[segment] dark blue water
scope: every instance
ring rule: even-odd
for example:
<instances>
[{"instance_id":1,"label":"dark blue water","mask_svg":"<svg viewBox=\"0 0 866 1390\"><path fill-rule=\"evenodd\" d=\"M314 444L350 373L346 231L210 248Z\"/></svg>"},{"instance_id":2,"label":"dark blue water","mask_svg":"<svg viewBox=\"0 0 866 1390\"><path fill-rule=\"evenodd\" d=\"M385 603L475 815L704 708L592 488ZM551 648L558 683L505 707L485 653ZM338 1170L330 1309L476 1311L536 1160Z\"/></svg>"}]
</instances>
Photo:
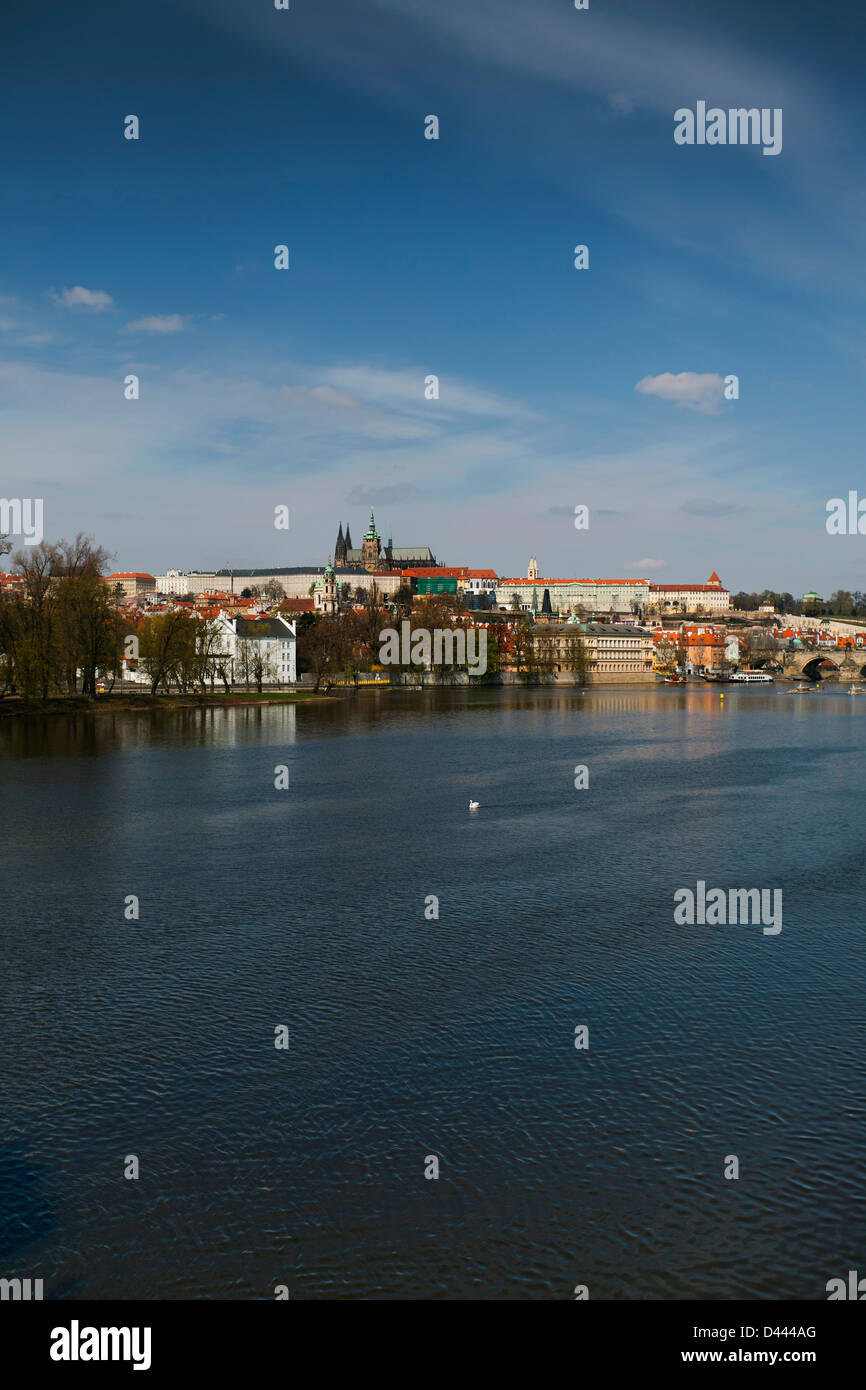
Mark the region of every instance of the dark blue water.
<instances>
[{"instance_id":1,"label":"dark blue water","mask_svg":"<svg viewBox=\"0 0 866 1390\"><path fill-rule=\"evenodd\" d=\"M763 689L657 689L564 694L545 691L378 693L340 704L7 722L0 730L4 866L0 902L0 1275L43 1277L48 1297L269 1298L280 1283L296 1298L570 1298L579 1282L596 1298L824 1298L827 1279L866 1266L864 1231L864 788L866 703L831 692L802 699ZM673 893L701 878L710 886L783 888L784 930L675 925ZM140 1180L124 1180L124 1158L138 1155ZM274 790L275 765L289 767L290 789ZM574 790L575 764L589 767L590 788ZM140 920L123 918L128 894L140 897ZM440 1179L424 1179L426 1155L439 1156ZM289 1051L273 1047L278 1024L290 1028ZM589 1026L589 1050L574 1049L577 1024ZM425 920L425 898L437 895L440 919ZM740 1179L724 1179L729 1154L739 1157Z\"/></svg>"}]
</instances>

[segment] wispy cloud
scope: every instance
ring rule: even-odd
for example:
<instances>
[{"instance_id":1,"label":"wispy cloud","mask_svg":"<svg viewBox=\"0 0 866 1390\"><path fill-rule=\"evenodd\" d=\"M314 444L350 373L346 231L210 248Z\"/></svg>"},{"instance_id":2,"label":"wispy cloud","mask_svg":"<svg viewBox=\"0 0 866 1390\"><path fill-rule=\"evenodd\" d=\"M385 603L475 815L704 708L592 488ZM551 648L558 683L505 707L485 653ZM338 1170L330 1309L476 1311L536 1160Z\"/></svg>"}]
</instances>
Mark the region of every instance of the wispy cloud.
<instances>
[{"instance_id":1,"label":"wispy cloud","mask_svg":"<svg viewBox=\"0 0 866 1390\"><path fill-rule=\"evenodd\" d=\"M666 565L666 561L649 557L645 557L638 560L629 560L622 562L625 568L633 572L640 572L662 568Z\"/></svg>"},{"instance_id":2,"label":"wispy cloud","mask_svg":"<svg viewBox=\"0 0 866 1390\"><path fill-rule=\"evenodd\" d=\"M701 412L714 413L720 409L723 399L724 380L719 374L684 372L679 374L667 373L645 377L636 383L634 390Z\"/></svg>"},{"instance_id":3,"label":"wispy cloud","mask_svg":"<svg viewBox=\"0 0 866 1390\"><path fill-rule=\"evenodd\" d=\"M114 298L104 290L90 290L80 284L71 288L63 289L59 295L54 295L55 302L66 308L84 308L99 312L109 309L114 305Z\"/></svg>"},{"instance_id":4,"label":"wispy cloud","mask_svg":"<svg viewBox=\"0 0 866 1390\"><path fill-rule=\"evenodd\" d=\"M169 315L156 315L146 316L128 323L126 327L128 331L164 334L174 334L185 330L188 321L186 316L175 314Z\"/></svg>"},{"instance_id":5,"label":"wispy cloud","mask_svg":"<svg viewBox=\"0 0 866 1390\"><path fill-rule=\"evenodd\" d=\"M56 340L56 335L49 331L29 333L16 338L14 342L18 345L26 347L42 347Z\"/></svg>"},{"instance_id":6,"label":"wispy cloud","mask_svg":"<svg viewBox=\"0 0 866 1390\"><path fill-rule=\"evenodd\" d=\"M402 502L423 496L422 490L413 484L407 483L400 483L382 487L374 487L367 485L355 485L346 496L346 504L351 505L374 506Z\"/></svg>"},{"instance_id":7,"label":"wispy cloud","mask_svg":"<svg viewBox=\"0 0 866 1390\"><path fill-rule=\"evenodd\" d=\"M438 413L524 421L540 417L520 401L480 389L448 375L439 376L439 398L430 400L425 397L425 385L429 372L422 369L390 370L361 364L331 368L322 373L323 380L330 386L368 404L373 404L386 408L421 412L434 419Z\"/></svg>"},{"instance_id":8,"label":"wispy cloud","mask_svg":"<svg viewBox=\"0 0 866 1390\"><path fill-rule=\"evenodd\" d=\"M685 500L681 505L680 510L687 515L703 517L727 517L746 514L752 510L745 504L708 499L696 500Z\"/></svg>"},{"instance_id":9,"label":"wispy cloud","mask_svg":"<svg viewBox=\"0 0 866 1390\"><path fill-rule=\"evenodd\" d=\"M634 111L635 107L634 99L626 92L609 93L607 99L609 108L617 114L625 116L629 115Z\"/></svg>"},{"instance_id":10,"label":"wispy cloud","mask_svg":"<svg viewBox=\"0 0 866 1390\"><path fill-rule=\"evenodd\" d=\"M320 390L331 368L311 364L275 365L249 357L241 374L233 357L220 373L150 365L146 397L132 406L124 398L115 366L96 375L0 361L0 403L6 423L8 490L28 497L40 477L54 535L86 529L88 516L116 511L135 521L103 520L99 539L120 553L119 567L150 569L167 564L291 564L323 559L332 545L340 508L388 508L396 544L428 542L443 562L490 564L504 572L523 573L528 555L536 552L545 572L575 575L610 573L612 555L645 556L625 566L634 573L653 572L643 548L671 529L671 496L706 504L720 488L720 472L748 468L751 516L737 532L736 545L759 555L766 569L790 561L790 525L814 535L815 498L767 496L749 446L740 454L729 431L713 430L698 416L672 424L662 438L635 442L630 431L597 451L576 447L572 425L436 412L436 401L387 406L339 404ZM707 570L707 527L712 534L712 563L721 573L732 570L730 526L718 510L698 527L674 526L674 578L699 579ZM292 506L293 532L281 539L273 529L273 506L284 502ZM590 507L591 529L575 531L570 497ZM358 365L356 380L383 388L379 367ZM810 539L811 583L826 582ZM772 512L780 524L769 536L757 520ZM492 399L482 387L464 382L472 401ZM754 587L761 575L741 574L737 586ZM829 536L827 565L838 562Z\"/></svg>"},{"instance_id":11,"label":"wispy cloud","mask_svg":"<svg viewBox=\"0 0 866 1390\"><path fill-rule=\"evenodd\" d=\"M327 385L284 387L282 393L285 399L326 409L355 410L362 406L362 402L355 395Z\"/></svg>"}]
</instances>

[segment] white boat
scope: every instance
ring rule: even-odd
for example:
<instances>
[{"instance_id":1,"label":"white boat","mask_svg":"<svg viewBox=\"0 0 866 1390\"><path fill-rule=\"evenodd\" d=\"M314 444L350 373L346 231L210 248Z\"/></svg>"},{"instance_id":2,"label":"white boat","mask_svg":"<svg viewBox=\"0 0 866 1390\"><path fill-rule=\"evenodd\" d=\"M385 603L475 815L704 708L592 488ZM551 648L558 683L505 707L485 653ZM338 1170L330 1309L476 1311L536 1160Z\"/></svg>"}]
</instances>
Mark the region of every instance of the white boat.
<instances>
[{"instance_id":1,"label":"white boat","mask_svg":"<svg viewBox=\"0 0 866 1390\"><path fill-rule=\"evenodd\" d=\"M746 671L732 674L729 679L733 682L744 683L773 683L773 677L767 673L762 671Z\"/></svg>"}]
</instances>

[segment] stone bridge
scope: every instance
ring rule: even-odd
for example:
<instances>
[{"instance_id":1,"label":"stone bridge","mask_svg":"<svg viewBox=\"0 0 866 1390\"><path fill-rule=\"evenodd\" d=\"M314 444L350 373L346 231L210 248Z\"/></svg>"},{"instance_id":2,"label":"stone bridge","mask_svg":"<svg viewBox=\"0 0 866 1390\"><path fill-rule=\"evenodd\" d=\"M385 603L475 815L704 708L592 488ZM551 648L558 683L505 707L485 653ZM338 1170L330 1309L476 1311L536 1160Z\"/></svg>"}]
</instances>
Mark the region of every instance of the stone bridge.
<instances>
[{"instance_id":1,"label":"stone bridge","mask_svg":"<svg viewBox=\"0 0 866 1390\"><path fill-rule=\"evenodd\" d=\"M780 655L782 665L781 674L783 678L794 679L855 681L866 680L866 649L809 649L786 651Z\"/></svg>"}]
</instances>

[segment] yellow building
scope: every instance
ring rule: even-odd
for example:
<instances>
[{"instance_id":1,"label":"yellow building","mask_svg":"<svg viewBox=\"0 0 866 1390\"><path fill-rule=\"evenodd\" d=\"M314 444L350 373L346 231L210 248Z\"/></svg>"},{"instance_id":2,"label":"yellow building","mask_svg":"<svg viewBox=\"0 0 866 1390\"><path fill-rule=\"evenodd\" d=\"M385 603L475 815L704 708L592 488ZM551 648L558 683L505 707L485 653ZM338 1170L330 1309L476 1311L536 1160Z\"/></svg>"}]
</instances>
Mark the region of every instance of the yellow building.
<instances>
[{"instance_id":1,"label":"yellow building","mask_svg":"<svg viewBox=\"0 0 866 1390\"><path fill-rule=\"evenodd\" d=\"M104 577L103 581L111 587L113 591L121 590L124 596L128 597L147 592L156 592L156 578L149 574L137 572L119 572Z\"/></svg>"}]
</instances>

